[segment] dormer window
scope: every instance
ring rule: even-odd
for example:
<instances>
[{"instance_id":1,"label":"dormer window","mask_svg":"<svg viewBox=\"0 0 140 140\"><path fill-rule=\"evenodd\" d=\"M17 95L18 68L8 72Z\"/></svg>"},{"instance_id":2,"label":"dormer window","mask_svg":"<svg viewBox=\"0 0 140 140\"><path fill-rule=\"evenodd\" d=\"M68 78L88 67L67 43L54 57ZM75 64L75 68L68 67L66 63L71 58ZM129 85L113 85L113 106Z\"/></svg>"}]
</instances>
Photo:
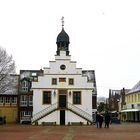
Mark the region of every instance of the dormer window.
<instances>
[{"instance_id":1,"label":"dormer window","mask_svg":"<svg viewBox=\"0 0 140 140\"><path fill-rule=\"evenodd\" d=\"M29 91L29 82L25 80L23 81L22 81L21 85L21 89L24 93L25 92Z\"/></svg>"}]
</instances>

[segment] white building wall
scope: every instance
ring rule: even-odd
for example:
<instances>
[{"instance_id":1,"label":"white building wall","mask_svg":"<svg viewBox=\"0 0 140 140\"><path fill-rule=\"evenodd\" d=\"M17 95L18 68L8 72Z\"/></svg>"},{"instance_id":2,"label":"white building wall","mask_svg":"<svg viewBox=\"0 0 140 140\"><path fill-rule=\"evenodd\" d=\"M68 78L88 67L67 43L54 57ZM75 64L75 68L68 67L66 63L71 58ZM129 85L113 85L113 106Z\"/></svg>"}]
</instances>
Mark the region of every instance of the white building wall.
<instances>
[{"instance_id":1,"label":"white building wall","mask_svg":"<svg viewBox=\"0 0 140 140\"><path fill-rule=\"evenodd\" d=\"M86 120L82 118L70 111L66 111L66 123L67 125L70 121L70 125L72 123L77 123L81 122L86 125L87 123L87 121Z\"/></svg>"},{"instance_id":2,"label":"white building wall","mask_svg":"<svg viewBox=\"0 0 140 140\"><path fill-rule=\"evenodd\" d=\"M92 115L92 94L90 90L83 90L81 93L81 99L82 97L81 104L82 105L74 105L86 112ZM44 109L50 106L51 105L42 104L43 96L42 98L43 92L44 91L40 89L38 90L37 88L35 91L34 89L33 100L33 115L34 115ZM52 104L53 104L57 102L58 102L58 93L56 90L56 94L55 96L52 90ZM69 103L73 104L73 97L72 92L70 96L68 92L67 98L68 102L71 102ZM51 90L46 89L49 91ZM75 89L74 91L76 91Z\"/></svg>"},{"instance_id":3,"label":"white building wall","mask_svg":"<svg viewBox=\"0 0 140 140\"><path fill-rule=\"evenodd\" d=\"M70 124L75 123L80 123L81 122L86 125L87 123L88 122L84 119L78 116L72 112L67 110L65 112L66 116L65 114L65 123L67 126L70 122ZM60 125L60 111L58 111L60 110L56 111L39 120L38 123L40 125L44 122L52 122L52 123L56 122L56 125Z\"/></svg>"},{"instance_id":4,"label":"white building wall","mask_svg":"<svg viewBox=\"0 0 140 140\"><path fill-rule=\"evenodd\" d=\"M45 117L39 120L38 123L40 125L44 122L56 122L56 124L60 124L59 119L60 121L59 117L59 113L60 115L59 111L54 111L56 112L53 112Z\"/></svg>"},{"instance_id":5,"label":"white building wall","mask_svg":"<svg viewBox=\"0 0 140 140\"><path fill-rule=\"evenodd\" d=\"M43 102L43 91L45 91L40 89L36 89L34 90L33 99L33 115L34 115L44 109L50 106L50 104L46 105L47 104L43 104L42 100ZM52 105L53 104L57 102L57 92L55 96L53 92L52 90ZM49 91L51 91L52 89L51 90L47 89Z\"/></svg>"},{"instance_id":6,"label":"white building wall","mask_svg":"<svg viewBox=\"0 0 140 140\"><path fill-rule=\"evenodd\" d=\"M44 69L44 75L38 77L38 82L32 82L33 96L33 115L50 106L42 103L43 99L43 91L51 91L52 95L52 104L58 102L58 93L59 89L66 89L67 91L67 101L73 104L73 91L81 91L81 104L79 105L74 105L86 112L92 115L92 97L93 83L91 82L87 82L87 77L83 76L82 75L82 69L80 68L81 69L76 68L76 62L74 61L70 61L70 56L65 56L65 54L63 51L60 56L56 56L56 61L50 61L50 67ZM39 123L47 121L60 123L59 117L60 117L59 111L56 111L48 115L40 120L39 119ZM86 121L80 117L71 112L67 111L66 112L66 123L73 121L77 121L78 122L80 121L86 123ZM69 78L73 78L74 80L74 85L70 85L68 84L68 80ZM57 85L52 85L52 78L57 78ZM66 69L65 70L61 70L59 66L63 64L66 65ZM59 78L66 78L66 82L62 83L59 82ZM55 90L55 94L54 92ZM71 91L71 95L70 93Z\"/></svg>"},{"instance_id":7,"label":"white building wall","mask_svg":"<svg viewBox=\"0 0 140 140\"><path fill-rule=\"evenodd\" d=\"M51 89L58 88L63 88L74 89L78 88L76 89L93 89L93 83L89 82L87 82L87 77L82 77L82 75L55 75L51 74L53 75L49 75L39 76L38 78L38 82L33 82L32 85L33 90L35 87L35 89L39 88L42 89L45 88L43 89L51 88L49 89L53 88ZM74 78L74 85L68 85L68 79L70 78ZM56 78L58 79L57 84L58 85L52 85L52 78ZM64 83L59 83L59 78L66 78L66 82Z\"/></svg>"}]
</instances>

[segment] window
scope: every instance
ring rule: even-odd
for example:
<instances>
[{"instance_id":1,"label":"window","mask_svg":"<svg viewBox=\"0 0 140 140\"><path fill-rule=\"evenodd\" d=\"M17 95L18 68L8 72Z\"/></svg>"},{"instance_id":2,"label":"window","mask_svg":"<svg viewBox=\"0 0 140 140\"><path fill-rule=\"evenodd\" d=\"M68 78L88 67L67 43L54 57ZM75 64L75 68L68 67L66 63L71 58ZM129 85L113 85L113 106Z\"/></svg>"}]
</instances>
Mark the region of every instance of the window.
<instances>
[{"instance_id":1,"label":"window","mask_svg":"<svg viewBox=\"0 0 140 140\"><path fill-rule=\"evenodd\" d=\"M30 79L33 81L38 81L38 77L36 72L32 72L31 75Z\"/></svg>"},{"instance_id":2,"label":"window","mask_svg":"<svg viewBox=\"0 0 140 140\"><path fill-rule=\"evenodd\" d=\"M31 75L33 76L37 76L37 73L36 72L32 72Z\"/></svg>"},{"instance_id":3,"label":"window","mask_svg":"<svg viewBox=\"0 0 140 140\"><path fill-rule=\"evenodd\" d=\"M17 102L17 97L11 97L11 102L14 104L18 103Z\"/></svg>"},{"instance_id":4,"label":"window","mask_svg":"<svg viewBox=\"0 0 140 140\"><path fill-rule=\"evenodd\" d=\"M31 76L30 79L32 81L36 81L34 82L38 81L38 77L36 76Z\"/></svg>"},{"instance_id":5,"label":"window","mask_svg":"<svg viewBox=\"0 0 140 140\"><path fill-rule=\"evenodd\" d=\"M27 92L29 87L29 82L24 80L25 81L22 81L21 85L21 89L22 91Z\"/></svg>"},{"instance_id":6,"label":"window","mask_svg":"<svg viewBox=\"0 0 140 140\"><path fill-rule=\"evenodd\" d=\"M52 78L52 85L57 85L57 78Z\"/></svg>"},{"instance_id":7,"label":"window","mask_svg":"<svg viewBox=\"0 0 140 140\"><path fill-rule=\"evenodd\" d=\"M4 103L4 97L0 97L0 104Z\"/></svg>"},{"instance_id":8,"label":"window","mask_svg":"<svg viewBox=\"0 0 140 140\"><path fill-rule=\"evenodd\" d=\"M5 97L5 103L10 103L10 97Z\"/></svg>"},{"instance_id":9,"label":"window","mask_svg":"<svg viewBox=\"0 0 140 140\"><path fill-rule=\"evenodd\" d=\"M140 102L140 94L138 94L138 102Z\"/></svg>"},{"instance_id":10,"label":"window","mask_svg":"<svg viewBox=\"0 0 140 140\"><path fill-rule=\"evenodd\" d=\"M73 104L81 104L81 92L79 91L74 91L73 94Z\"/></svg>"},{"instance_id":11,"label":"window","mask_svg":"<svg viewBox=\"0 0 140 140\"><path fill-rule=\"evenodd\" d=\"M135 94L135 102L137 102L137 94Z\"/></svg>"},{"instance_id":12,"label":"window","mask_svg":"<svg viewBox=\"0 0 140 140\"><path fill-rule=\"evenodd\" d=\"M27 106L27 96L25 95L21 95L20 98L20 106Z\"/></svg>"},{"instance_id":13,"label":"window","mask_svg":"<svg viewBox=\"0 0 140 140\"><path fill-rule=\"evenodd\" d=\"M51 91L44 91L43 94L43 104L51 104Z\"/></svg>"},{"instance_id":14,"label":"window","mask_svg":"<svg viewBox=\"0 0 140 140\"><path fill-rule=\"evenodd\" d=\"M134 104L131 105L132 109L134 109Z\"/></svg>"},{"instance_id":15,"label":"window","mask_svg":"<svg viewBox=\"0 0 140 140\"><path fill-rule=\"evenodd\" d=\"M38 77L36 76L37 77L33 77L33 81L38 81Z\"/></svg>"},{"instance_id":16,"label":"window","mask_svg":"<svg viewBox=\"0 0 140 140\"><path fill-rule=\"evenodd\" d=\"M69 78L69 85L74 85L74 79L73 78Z\"/></svg>"},{"instance_id":17,"label":"window","mask_svg":"<svg viewBox=\"0 0 140 140\"><path fill-rule=\"evenodd\" d=\"M59 78L59 82L66 82L66 78Z\"/></svg>"},{"instance_id":18,"label":"window","mask_svg":"<svg viewBox=\"0 0 140 140\"><path fill-rule=\"evenodd\" d=\"M20 114L21 117L26 116L32 116L32 112L30 111L21 111Z\"/></svg>"},{"instance_id":19,"label":"window","mask_svg":"<svg viewBox=\"0 0 140 140\"><path fill-rule=\"evenodd\" d=\"M33 96L31 94L29 97L29 106L33 106Z\"/></svg>"}]
</instances>

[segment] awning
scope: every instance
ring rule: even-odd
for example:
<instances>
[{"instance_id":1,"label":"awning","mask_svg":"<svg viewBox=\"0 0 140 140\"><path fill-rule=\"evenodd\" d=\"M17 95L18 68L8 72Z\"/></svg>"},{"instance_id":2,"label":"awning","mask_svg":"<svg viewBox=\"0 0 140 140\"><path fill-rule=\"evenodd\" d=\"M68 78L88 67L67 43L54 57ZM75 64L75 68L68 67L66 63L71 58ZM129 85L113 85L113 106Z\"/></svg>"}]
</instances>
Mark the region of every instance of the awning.
<instances>
[{"instance_id":1,"label":"awning","mask_svg":"<svg viewBox=\"0 0 140 140\"><path fill-rule=\"evenodd\" d=\"M128 109L124 110L121 110L121 112L136 112L140 111L140 109Z\"/></svg>"}]
</instances>

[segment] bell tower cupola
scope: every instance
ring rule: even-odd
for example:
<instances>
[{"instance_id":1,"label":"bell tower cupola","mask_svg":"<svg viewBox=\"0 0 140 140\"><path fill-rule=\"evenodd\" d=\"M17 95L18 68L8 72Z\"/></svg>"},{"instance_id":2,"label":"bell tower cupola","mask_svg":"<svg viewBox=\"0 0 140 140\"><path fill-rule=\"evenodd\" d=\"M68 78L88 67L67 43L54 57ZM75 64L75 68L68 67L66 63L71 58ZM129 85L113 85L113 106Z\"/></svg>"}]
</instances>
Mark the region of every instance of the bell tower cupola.
<instances>
[{"instance_id":1,"label":"bell tower cupola","mask_svg":"<svg viewBox=\"0 0 140 140\"><path fill-rule=\"evenodd\" d=\"M61 21L62 19L62 31L58 34L56 42L57 46L57 48L56 55L60 55L60 51L66 51L66 54L68 57L69 53L69 45L70 41L69 43L69 37L67 33L65 32L64 27L64 17L62 17Z\"/></svg>"}]
</instances>

